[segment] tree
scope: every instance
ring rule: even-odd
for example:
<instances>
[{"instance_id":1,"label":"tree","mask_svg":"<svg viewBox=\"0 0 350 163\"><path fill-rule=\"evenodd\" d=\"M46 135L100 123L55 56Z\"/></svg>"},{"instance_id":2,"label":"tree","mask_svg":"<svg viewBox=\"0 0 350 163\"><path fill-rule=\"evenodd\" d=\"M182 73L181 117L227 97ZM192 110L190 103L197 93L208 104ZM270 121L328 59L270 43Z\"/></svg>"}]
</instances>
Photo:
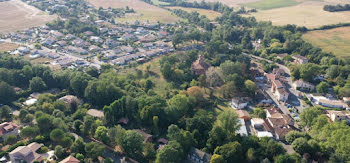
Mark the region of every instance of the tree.
<instances>
[{"instance_id":1,"label":"tree","mask_svg":"<svg viewBox=\"0 0 350 163\"><path fill-rule=\"evenodd\" d=\"M95 132L95 136L94 137L106 144L110 143L109 142L109 138L107 134L108 130L105 126L101 126L97 127L97 128Z\"/></svg>"},{"instance_id":2,"label":"tree","mask_svg":"<svg viewBox=\"0 0 350 163\"><path fill-rule=\"evenodd\" d=\"M29 87L31 91L35 92L39 92L47 89L47 87L45 83L42 78L38 77L34 77L28 82L30 82Z\"/></svg>"},{"instance_id":3,"label":"tree","mask_svg":"<svg viewBox=\"0 0 350 163\"><path fill-rule=\"evenodd\" d=\"M300 158L296 158L291 155L287 154L283 154L285 155L280 155L276 157L275 156L274 162L277 163L297 163Z\"/></svg>"},{"instance_id":4,"label":"tree","mask_svg":"<svg viewBox=\"0 0 350 163\"><path fill-rule=\"evenodd\" d=\"M253 148L249 148L246 153L246 158L248 162L253 162L257 160L255 159L257 159L255 155L256 155L256 153L254 149Z\"/></svg>"},{"instance_id":5,"label":"tree","mask_svg":"<svg viewBox=\"0 0 350 163\"><path fill-rule=\"evenodd\" d=\"M175 122L183 116L187 114L190 110L192 110L195 104L196 103L194 98L192 97L187 97L186 95L178 94L169 99L168 102L168 106L165 110L166 114L168 115L171 122Z\"/></svg>"},{"instance_id":6,"label":"tree","mask_svg":"<svg viewBox=\"0 0 350 163\"><path fill-rule=\"evenodd\" d=\"M326 82L322 82L320 83L316 86L316 89L319 94L320 93L324 94L328 93L329 84Z\"/></svg>"},{"instance_id":7,"label":"tree","mask_svg":"<svg viewBox=\"0 0 350 163\"><path fill-rule=\"evenodd\" d=\"M302 64L300 68L300 74L301 78L305 81L312 82L313 78L317 76L320 72L321 68L317 65L313 63L308 63L306 64Z\"/></svg>"},{"instance_id":8,"label":"tree","mask_svg":"<svg viewBox=\"0 0 350 163\"><path fill-rule=\"evenodd\" d=\"M154 144L150 143L145 143L143 149L144 158L149 161L155 160L156 156L156 151L154 149Z\"/></svg>"},{"instance_id":9,"label":"tree","mask_svg":"<svg viewBox=\"0 0 350 163\"><path fill-rule=\"evenodd\" d=\"M215 123L216 126L219 126L223 128L228 134L229 135L233 135L237 134L235 132L239 129L240 125L238 120L238 116L234 111L230 110L227 110L219 114Z\"/></svg>"},{"instance_id":10,"label":"tree","mask_svg":"<svg viewBox=\"0 0 350 163\"><path fill-rule=\"evenodd\" d=\"M66 153L63 147L59 145L58 144L55 148L54 153L59 160L60 158L60 160L65 158Z\"/></svg>"},{"instance_id":11,"label":"tree","mask_svg":"<svg viewBox=\"0 0 350 163\"><path fill-rule=\"evenodd\" d=\"M310 139L311 138L306 132L292 131L288 133L285 137L286 141L291 144L293 143L295 139L303 137L302 138Z\"/></svg>"},{"instance_id":12,"label":"tree","mask_svg":"<svg viewBox=\"0 0 350 163\"><path fill-rule=\"evenodd\" d=\"M246 80L245 82L245 86L248 92L251 96L254 96L256 91L257 91L257 87L255 83L254 82L250 80Z\"/></svg>"},{"instance_id":13,"label":"tree","mask_svg":"<svg viewBox=\"0 0 350 163\"><path fill-rule=\"evenodd\" d=\"M98 156L102 156L103 152L105 151L105 147L95 142L89 142L91 143L87 143L85 146L85 150L87 155L88 156L94 160L96 160Z\"/></svg>"},{"instance_id":14,"label":"tree","mask_svg":"<svg viewBox=\"0 0 350 163\"><path fill-rule=\"evenodd\" d=\"M223 157L223 156L216 154L214 154L211 158L210 163L226 163L226 161Z\"/></svg>"},{"instance_id":15,"label":"tree","mask_svg":"<svg viewBox=\"0 0 350 163\"><path fill-rule=\"evenodd\" d=\"M87 87L89 80L91 80L91 76L88 75L84 73L77 73L71 78L70 82L70 86L76 95L82 97L84 96L84 92L86 87Z\"/></svg>"},{"instance_id":16,"label":"tree","mask_svg":"<svg viewBox=\"0 0 350 163\"><path fill-rule=\"evenodd\" d=\"M183 150L178 142L174 141L169 141L168 145L164 146L157 154L156 159L156 163L180 163L182 160L184 155Z\"/></svg>"},{"instance_id":17,"label":"tree","mask_svg":"<svg viewBox=\"0 0 350 163\"><path fill-rule=\"evenodd\" d=\"M6 82L0 81L0 103L3 104L7 104L11 102L15 99L16 95L14 89L8 84Z\"/></svg>"},{"instance_id":18,"label":"tree","mask_svg":"<svg viewBox=\"0 0 350 163\"><path fill-rule=\"evenodd\" d=\"M255 108L253 114L254 117L265 119L266 117L266 113L263 109L259 108Z\"/></svg>"},{"instance_id":19,"label":"tree","mask_svg":"<svg viewBox=\"0 0 350 163\"><path fill-rule=\"evenodd\" d=\"M72 138L71 138L67 136L63 138L62 137L60 144L65 148L72 147L70 146L74 143L73 142Z\"/></svg>"},{"instance_id":20,"label":"tree","mask_svg":"<svg viewBox=\"0 0 350 163\"><path fill-rule=\"evenodd\" d=\"M126 131L125 135L122 139L121 145L127 155L133 158L137 158L141 155L143 148L143 139L142 135L135 131L129 130L130 131Z\"/></svg>"},{"instance_id":21,"label":"tree","mask_svg":"<svg viewBox=\"0 0 350 163\"><path fill-rule=\"evenodd\" d=\"M217 147L214 152L214 154L222 155L222 157L226 160L230 160L230 162L242 162L243 160L243 153L241 145L239 142L233 142L226 144L222 146Z\"/></svg>"},{"instance_id":22,"label":"tree","mask_svg":"<svg viewBox=\"0 0 350 163\"><path fill-rule=\"evenodd\" d=\"M220 69L219 68L211 67L206 71L206 83L211 87L215 87L220 86L224 83L223 78L223 76Z\"/></svg>"},{"instance_id":23,"label":"tree","mask_svg":"<svg viewBox=\"0 0 350 163\"><path fill-rule=\"evenodd\" d=\"M78 138L78 139L74 141L74 142L70 148L72 153L78 153L85 154L85 144L83 140L81 139L83 138Z\"/></svg>"},{"instance_id":24,"label":"tree","mask_svg":"<svg viewBox=\"0 0 350 163\"><path fill-rule=\"evenodd\" d=\"M53 125L52 123L52 119L49 115L45 114L41 116L36 119L39 129L41 133L45 133L50 131Z\"/></svg>"},{"instance_id":25,"label":"tree","mask_svg":"<svg viewBox=\"0 0 350 163\"><path fill-rule=\"evenodd\" d=\"M15 144L17 141L17 136L15 135L9 135L5 137L4 142L5 144L10 145Z\"/></svg>"},{"instance_id":26,"label":"tree","mask_svg":"<svg viewBox=\"0 0 350 163\"><path fill-rule=\"evenodd\" d=\"M9 121L11 118L12 117L11 112L11 108L9 106L5 105L1 107L0 108L0 120L4 120L3 119L6 121Z\"/></svg>"},{"instance_id":27,"label":"tree","mask_svg":"<svg viewBox=\"0 0 350 163\"><path fill-rule=\"evenodd\" d=\"M305 153L310 153L311 149L308 143L306 138L301 138L303 137L299 138L298 138L293 141L292 146L294 150L298 153L302 155Z\"/></svg>"},{"instance_id":28,"label":"tree","mask_svg":"<svg viewBox=\"0 0 350 163\"><path fill-rule=\"evenodd\" d=\"M59 129L55 129L51 131L50 135L50 139L55 142L57 143L61 141L64 137L64 133L63 130Z\"/></svg>"},{"instance_id":29,"label":"tree","mask_svg":"<svg viewBox=\"0 0 350 163\"><path fill-rule=\"evenodd\" d=\"M105 80L99 80L97 81L90 81L87 87L86 87L84 96L87 100L93 104L101 106L109 104L118 99L122 97L124 94L123 92L119 87L115 86L115 84Z\"/></svg>"},{"instance_id":30,"label":"tree","mask_svg":"<svg viewBox=\"0 0 350 163\"><path fill-rule=\"evenodd\" d=\"M318 116L322 114L321 110L316 107L310 107L312 108L307 108L302 111L300 115L300 119L303 125L306 125L307 127L311 127L313 123L313 120L318 117Z\"/></svg>"},{"instance_id":31,"label":"tree","mask_svg":"<svg viewBox=\"0 0 350 163\"><path fill-rule=\"evenodd\" d=\"M187 89L187 93L191 96L195 97L197 102L200 103L198 102L203 102L204 100L204 96L203 92L201 88L197 86L193 86Z\"/></svg>"},{"instance_id":32,"label":"tree","mask_svg":"<svg viewBox=\"0 0 350 163\"><path fill-rule=\"evenodd\" d=\"M165 62L165 63L161 65L161 72L164 78L168 80L170 80L172 76L173 74L174 76L174 71L171 66L169 62Z\"/></svg>"},{"instance_id":33,"label":"tree","mask_svg":"<svg viewBox=\"0 0 350 163\"><path fill-rule=\"evenodd\" d=\"M32 127L28 126L28 127L23 128L20 133L20 136L25 139L26 138L32 139L33 138L38 135L39 131L40 130L36 127Z\"/></svg>"}]
</instances>

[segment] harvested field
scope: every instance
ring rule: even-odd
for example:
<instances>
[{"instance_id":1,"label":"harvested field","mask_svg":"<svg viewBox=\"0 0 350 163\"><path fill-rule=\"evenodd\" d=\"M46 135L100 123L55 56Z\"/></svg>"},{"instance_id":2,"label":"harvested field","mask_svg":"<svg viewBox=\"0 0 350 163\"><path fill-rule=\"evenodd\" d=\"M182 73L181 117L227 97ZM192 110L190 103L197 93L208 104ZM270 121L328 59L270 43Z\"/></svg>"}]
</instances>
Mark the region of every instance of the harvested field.
<instances>
[{"instance_id":1,"label":"harvested field","mask_svg":"<svg viewBox=\"0 0 350 163\"><path fill-rule=\"evenodd\" d=\"M328 30L323 30L313 31L309 32L304 35L303 34L303 39L307 40L308 41L314 45L319 47L328 52L333 52L337 57L342 58L349 58L350 56L350 27L339 27L341 28L337 28Z\"/></svg>"},{"instance_id":2,"label":"harvested field","mask_svg":"<svg viewBox=\"0 0 350 163\"><path fill-rule=\"evenodd\" d=\"M174 15L170 12L166 10L146 3L140 0L88 0L90 3L97 7L102 7L106 8L110 7L115 8L119 8L128 6L136 11L136 13L126 15L125 18L118 18L117 21L127 22L136 21L134 20L145 21L155 22L159 21L165 23L170 23L175 22L180 19Z\"/></svg>"},{"instance_id":3,"label":"harvested field","mask_svg":"<svg viewBox=\"0 0 350 163\"><path fill-rule=\"evenodd\" d=\"M250 3L259 1L261 0L204 0L207 2L220 2L227 5L231 7L237 7L240 5L238 4ZM187 1L192 2L197 1L199 3L202 1L200 0L189 0Z\"/></svg>"},{"instance_id":4,"label":"harvested field","mask_svg":"<svg viewBox=\"0 0 350 163\"><path fill-rule=\"evenodd\" d=\"M0 52L5 52L14 50L18 48L20 46L17 44L4 42L0 42Z\"/></svg>"},{"instance_id":5,"label":"harvested field","mask_svg":"<svg viewBox=\"0 0 350 163\"><path fill-rule=\"evenodd\" d=\"M315 2L305 2L296 6L280 8L268 10L263 10L244 16L254 16L257 20L262 21L271 21L274 25L278 25L295 24L299 26L305 26L309 28L313 28L331 24L336 24L341 22L345 23L346 22L350 22L350 11L340 12L329 12L322 10L325 3L321 2Z\"/></svg>"},{"instance_id":6,"label":"harvested field","mask_svg":"<svg viewBox=\"0 0 350 163\"><path fill-rule=\"evenodd\" d=\"M0 2L0 33L13 32L37 26L40 26L45 24L50 21L54 20L57 16L50 15L32 6L26 4L19 0L10 0L12 1Z\"/></svg>"},{"instance_id":7,"label":"harvested field","mask_svg":"<svg viewBox=\"0 0 350 163\"><path fill-rule=\"evenodd\" d=\"M176 7L167 7L167 8L172 10L175 9L181 9L188 12L196 11L197 12L201 15L205 15L208 19L213 20L217 17L221 16L221 13L215 11L202 9L192 8Z\"/></svg>"}]
</instances>

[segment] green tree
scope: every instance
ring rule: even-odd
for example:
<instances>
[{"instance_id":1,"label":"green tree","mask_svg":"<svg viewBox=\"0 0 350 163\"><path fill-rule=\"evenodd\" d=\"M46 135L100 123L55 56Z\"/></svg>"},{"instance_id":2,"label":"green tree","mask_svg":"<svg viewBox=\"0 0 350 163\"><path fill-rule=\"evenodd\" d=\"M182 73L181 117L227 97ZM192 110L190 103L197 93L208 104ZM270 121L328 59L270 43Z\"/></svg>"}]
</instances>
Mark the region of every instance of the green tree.
<instances>
[{"instance_id":1,"label":"green tree","mask_svg":"<svg viewBox=\"0 0 350 163\"><path fill-rule=\"evenodd\" d=\"M39 92L47 89L47 87L45 83L42 78L38 77L34 77L28 82L30 82L29 87L31 91L35 92Z\"/></svg>"},{"instance_id":2,"label":"green tree","mask_svg":"<svg viewBox=\"0 0 350 163\"><path fill-rule=\"evenodd\" d=\"M302 138L310 139L311 138L310 135L309 136L306 132L292 131L288 133L285 137L286 141L291 144L293 143L295 139L303 137Z\"/></svg>"},{"instance_id":3,"label":"green tree","mask_svg":"<svg viewBox=\"0 0 350 163\"><path fill-rule=\"evenodd\" d=\"M298 138L294 140L292 144L293 149L298 153L302 155L305 153L310 153L311 149L308 143L306 138Z\"/></svg>"},{"instance_id":4,"label":"green tree","mask_svg":"<svg viewBox=\"0 0 350 163\"><path fill-rule=\"evenodd\" d=\"M254 117L265 119L266 117L266 113L263 109L259 108L255 108L253 114Z\"/></svg>"},{"instance_id":5,"label":"green tree","mask_svg":"<svg viewBox=\"0 0 350 163\"><path fill-rule=\"evenodd\" d=\"M48 115L45 114L41 116L36 119L39 129L41 133L46 133L50 131L53 125L52 122L52 118Z\"/></svg>"},{"instance_id":6,"label":"green tree","mask_svg":"<svg viewBox=\"0 0 350 163\"><path fill-rule=\"evenodd\" d=\"M81 139L83 138L77 138L79 139L75 140L71 147L71 149L70 147L72 153L78 153L85 154L85 144L83 140Z\"/></svg>"},{"instance_id":7,"label":"green tree","mask_svg":"<svg viewBox=\"0 0 350 163\"><path fill-rule=\"evenodd\" d=\"M154 144L150 143L145 143L143 149L144 158L149 161L155 160L156 156L156 151L154 149Z\"/></svg>"},{"instance_id":8,"label":"green tree","mask_svg":"<svg viewBox=\"0 0 350 163\"><path fill-rule=\"evenodd\" d=\"M211 158L210 163L226 163L226 161L223 157L223 156L216 154L214 154Z\"/></svg>"},{"instance_id":9,"label":"green tree","mask_svg":"<svg viewBox=\"0 0 350 163\"><path fill-rule=\"evenodd\" d=\"M64 159L66 154L65 150L62 146L58 145L55 147L54 153L55 155L58 159Z\"/></svg>"},{"instance_id":10,"label":"green tree","mask_svg":"<svg viewBox=\"0 0 350 163\"><path fill-rule=\"evenodd\" d=\"M107 134L108 130L105 126L100 126L96 129L95 134L95 136L94 137L106 144L110 143L109 142L109 138Z\"/></svg>"},{"instance_id":11,"label":"green tree","mask_svg":"<svg viewBox=\"0 0 350 163\"><path fill-rule=\"evenodd\" d=\"M71 138L67 136L63 138L62 138L60 142L61 145L65 148L72 147L70 146L74 143L73 142L72 138Z\"/></svg>"},{"instance_id":12,"label":"green tree","mask_svg":"<svg viewBox=\"0 0 350 163\"><path fill-rule=\"evenodd\" d=\"M95 142L89 142L91 143L87 143L85 146L86 155L94 160L96 160L98 156L102 156L103 152L105 151L105 147Z\"/></svg>"},{"instance_id":13,"label":"green tree","mask_svg":"<svg viewBox=\"0 0 350 163\"><path fill-rule=\"evenodd\" d=\"M17 136L15 135L9 135L5 137L4 142L5 144L10 145L15 144L17 141Z\"/></svg>"},{"instance_id":14,"label":"green tree","mask_svg":"<svg viewBox=\"0 0 350 163\"><path fill-rule=\"evenodd\" d=\"M133 131L129 130L128 132L127 130L122 140L121 145L127 155L133 158L137 158L142 154L143 146L143 139L142 135L135 131Z\"/></svg>"},{"instance_id":15,"label":"green tree","mask_svg":"<svg viewBox=\"0 0 350 163\"><path fill-rule=\"evenodd\" d=\"M222 146L217 147L214 152L214 154L222 155L225 160L230 160L230 162L242 162L243 160L243 153L241 144L238 142L232 142L227 144L226 144Z\"/></svg>"},{"instance_id":16,"label":"green tree","mask_svg":"<svg viewBox=\"0 0 350 163\"><path fill-rule=\"evenodd\" d=\"M36 127L32 127L28 126L28 127L23 128L20 133L20 136L25 139L26 138L32 139L33 138L39 134L39 129Z\"/></svg>"},{"instance_id":17,"label":"green tree","mask_svg":"<svg viewBox=\"0 0 350 163\"><path fill-rule=\"evenodd\" d=\"M233 135L237 134L235 132L239 129L240 125L238 120L238 116L234 111L230 110L227 110L219 114L215 123L216 126L219 126L223 128L228 134L229 135Z\"/></svg>"},{"instance_id":18,"label":"green tree","mask_svg":"<svg viewBox=\"0 0 350 163\"><path fill-rule=\"evenodd\" d=\"M246 80L245 82L245 86L248 92L251 96L254 96L257 90L257 86L256 85L253 81L249 80Z\"/></svg>"},{"instance_id":19,"label":"green tree","mask_svg":"<svg viewBox=\"0 0 350 163\"><path fill-rule=\"evenodd\" d=\"M6 82L0 81L0 103L3 104L7 104L14 100L16 96L14 89L8 84Z\"/></svg>"},{"instance_id":20,"label":"green tree","mask_svg":"<svg viewBox=\"0 0 350 163\"><path fill-rule=\"evenodd\" d=\"M168 145L165 146L157 153L156 158L156 163L180 163L182 160L184 155L183 150L178 142L174 141L169 141Z\"/></svg>"},{"instance_id":21,"label":"green tree","mask_svg":"<svg viewBox=\"0 0 350 163\"><path fill-rule=\"evenodd\" d=\"M77 73L74 75L75 76L71 78L70 82L70 86L76 95L81 96L79 97L83 97L84 95L85 88L87 87L89 80L91 80L91 76L88 75L84 73Z\"/></svg>"},{"instance_id":22,"label":"green tree","mask_svg":"<svg viewBox=\"0 0 350 163\"><path fill-rule=\"evenodd\" d=\"M50 135L50 139L55 142L57 143L61 141L64 137L64 131L60 129L55 129L51 131Z\"/></svg>"},{"instance_id":23,"label":"green tree","mask_svg":"<svg viewBox=\"0 0 350 163\"><path fill-rule=\"evenodd\" d=\"M328 93L329 84L326 82L322 82L320 83L316 86L316 89L319 94L320 93L324 94Z\"/></svg>"},{"instance_id":24,"label":"green tree","mask_svg":"<svg viewBox=\"0 0 350 163\"><path fill-rule=\"evenodd\" d=\"M303 125L306 125L307 127L311 127L315 118L316 118L320 115L322 114L321 110L316 107L312 107L310 108L305 109L301 112L300 117L300 119Z\"/></svg>"},{"instance_id":25,"label":"green tree","mask_svg":"<svg viewBox=\"0 0 350 163\"><path fill-rule=\"evenodd\" d=\"M300 158L296 158L291 155L285 154L284 155L280 155L276 157L275 156L274 162L277 163L297 163Z\"/></svg>"}]
</instances>

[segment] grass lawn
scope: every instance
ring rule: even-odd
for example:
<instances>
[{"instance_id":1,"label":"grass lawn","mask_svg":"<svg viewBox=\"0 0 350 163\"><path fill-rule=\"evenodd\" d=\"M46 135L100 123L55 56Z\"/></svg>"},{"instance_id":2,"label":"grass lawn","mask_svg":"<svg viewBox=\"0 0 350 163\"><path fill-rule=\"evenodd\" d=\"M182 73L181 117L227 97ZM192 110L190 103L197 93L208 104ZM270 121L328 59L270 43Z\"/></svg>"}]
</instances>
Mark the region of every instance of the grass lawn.
<instances>
[{"instance_id":1,"label":"grass lawn","mask_svg":"<svg viewBox=\"0 0 350 163\"><path fill-rule=\"evenodd\" d=\"M261 1L254 2L248 3L242 4L242 5L250 8L254 8L263 10L267 10L277 8L287 7L290 6L294 6L300 3L294 0L263 0Z\"/></svg>"},{"instance_id":2,"label":"grass lawn","mask_svg":"<svg viewBox=\"0 0 350 163\"><path fill-rule=\"evenodd\" d=\"M164 2L159 0L151 0L154 5L161 5L159 6L164 5L169 5L169 3L168 2Z\"/></svg>"},{"instance_id":3,"label":"grass lawn","mask_svg":"<svg viewBox=\"0 0 350 163\"><path fill-rule=\"evenodd\" d=\"M350 27L339 27L341 28L337 28L328 30L323 30L313 31L309 32L302 36L304 37L302 38L310 42L314 45L319 47L328 52L333 52L337 57L342 58L349 58L350 56Z\"/></svg>"},{"instance_id":4,"label":"grass lawn","mask_svg":"<svg viewBox=\"0 0 350 163\"><path fill-rule=\"evenodd\" d=\"M191 12L195 11L199 13L201 15L205 15L208 19L213 20L217 17L221 16L221 13L215 11L203 9L192 8L178 7L167 7L167 8L172 10L175 9L179 9L183 10L187 12Z\"/></svg>"}]
</instances>

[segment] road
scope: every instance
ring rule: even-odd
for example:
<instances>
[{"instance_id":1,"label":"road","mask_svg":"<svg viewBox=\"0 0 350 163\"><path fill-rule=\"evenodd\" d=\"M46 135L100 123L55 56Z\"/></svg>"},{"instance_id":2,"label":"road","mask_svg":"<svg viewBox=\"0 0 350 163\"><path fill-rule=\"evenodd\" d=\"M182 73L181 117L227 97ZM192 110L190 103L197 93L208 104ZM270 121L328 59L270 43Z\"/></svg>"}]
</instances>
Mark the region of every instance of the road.
<instances>
[{"instance_id":1,"label":"road","mask_svg":"<svg viewBox=\"0 0 350 163\"><path fill-rule=\"evenodd\" d=\"M287 102L291 103L292 105L298 109L299 113L305 108L301 105L301 103L299 99L298 100L299 91L294 89L292 86L291 72L290 72L289 68L281 64L276 63L270 60L257 56L255 56L251 54L243 53L243 54L248 56L253 59L258 60L263 60L269 63L273 63L277 65L278 67L286 72L287 76L286 78L287 82L286 87L290 93L289 98ZM269 90L265 87L263 87L263 89L271 98L282 111L282 112L286 114L290 114L289 110L288 109L285 105L285 104L280 103Z\"/></svg>"}]
</instances>

